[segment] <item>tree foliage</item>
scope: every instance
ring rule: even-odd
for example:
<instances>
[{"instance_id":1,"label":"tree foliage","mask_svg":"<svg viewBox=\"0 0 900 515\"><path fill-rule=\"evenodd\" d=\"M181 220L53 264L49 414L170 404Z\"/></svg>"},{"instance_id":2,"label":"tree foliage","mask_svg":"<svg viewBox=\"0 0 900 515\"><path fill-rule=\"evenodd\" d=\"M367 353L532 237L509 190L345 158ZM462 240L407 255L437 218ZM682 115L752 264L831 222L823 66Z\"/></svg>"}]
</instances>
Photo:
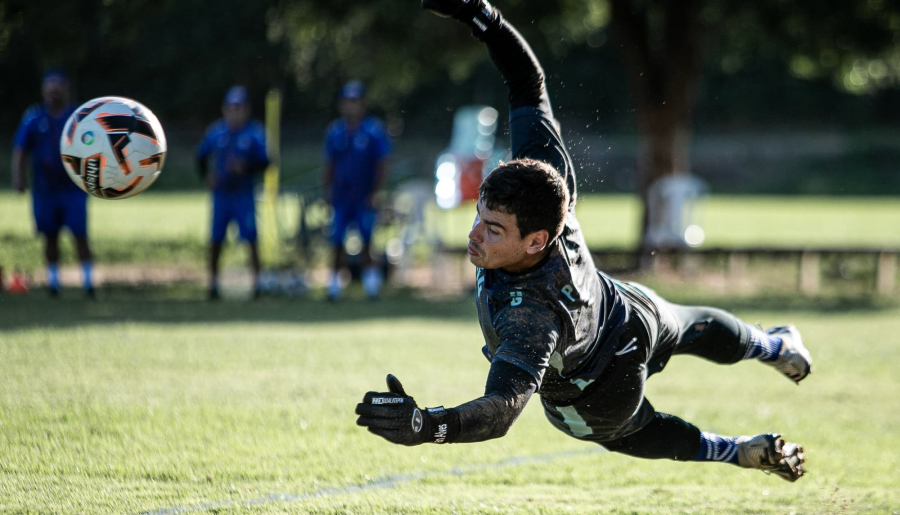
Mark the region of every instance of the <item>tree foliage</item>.
<instances>
[{"instance_id":1,"label":"tree foliage","mask_svg":"<svg viewBox=\"0 0 900 515\"><path fill-rule=\"evenodd\" d=\"M16 79L0 81L0 102L17 108L0 112L0 122L9 127L11 117L17 119L27 104L39 101L40 76L46 68L61 68L71 75L79 99L108 95L119 95L139 98L165 119L190 120L198 116L208 120L209 113L217 111L224 89L238 81L261 91L279 81L283 74L284 48L268 39L268 13L272 7L265 2L249 2L198 0L77 0L62 2L51 0L13 0L0 4L0 75Z\"/></svg>"},{"instance_id":2,"label":"tree foliage","mask_svg":"<svg viewBox=\"0 0 900 515\"><path fill-rule=\"evenodd\" d=\"M337 87L348 78L361 78L369 84L375 106L391 112L429 112L480 95L495 103L504 95L483 51L459 25L422 13L416 0L330 0L266 0L259 2L196 0L8 0L0 4L0 101L7 107L0 114L0 124L8 130L27 104L38 100L37 86L44 68L61 65L74 77L80 99L109 93L139 97L166 118L184 121L205 120L217 111L223 89L235 82L247 83L256 94L272 86L284 86L291 112L314 116L332 107ZM896 0L762 0L758 2L629 0L560 0L542 3L529 0L497 0L497 5L522 30L553 75L569 81L567 89L556 94L558 100L586 113L597 110L597 95L573 89L582 83L591 92L598 83L624 84L620 57L630 50L610 31L616 4L644 16L648 33L658 33L670 17L683 16L673 27L688 26L700 29L689 34L702 42L700 66L706 84L723 87L731 76L762 90L790 75L817 83L831 79L841 91L875 95L881 88L895 89L900 75L900 9ZM757 96L747 95L746 100L727 106L726 114L740 108L746 117L787 107L778 95L766 100L771 109L751 104ZM673 67L662 54L655 58L654 70ZM629 101L620 95L606 100L623 104ZM699 105L716 105L701 97ZM635 100L642 93L632 84Z\"/></svg>"}]
</instances>

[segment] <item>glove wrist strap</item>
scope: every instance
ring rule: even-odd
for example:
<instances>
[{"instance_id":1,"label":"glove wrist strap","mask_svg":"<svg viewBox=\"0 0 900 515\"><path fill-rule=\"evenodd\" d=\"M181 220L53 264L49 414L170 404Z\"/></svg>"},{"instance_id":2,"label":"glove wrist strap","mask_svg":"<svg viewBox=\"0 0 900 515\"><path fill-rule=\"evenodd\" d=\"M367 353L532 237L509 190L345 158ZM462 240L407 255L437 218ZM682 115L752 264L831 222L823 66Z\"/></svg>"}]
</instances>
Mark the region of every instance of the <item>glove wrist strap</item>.
<instances>
[{"instance_id":1,"label":"glove wrist strap","mask_svg":"<svg viewBox=\"0 0 900 515\"><path fill-rule=\"evenodd\" d=\"M426 408L425 410L430 419L431 434L425 442L438 444L447 443L451 443L457 439L460 431L460 419L456 409L446 409L441 406L433 408Z\"/></svg>"},{"instance_id":2,"label":"glove wrist strap","mask_svg":"<svg viewBox=\"0 0 900 515\"><path fill-rule=\"evenodd\" d=\"M499 11L492 6L487 0L464 0L465 4L455 16L453 17L471 27L473 36L479 40L483 40L486 34L494 27L499 25L500 17Z\"/></svg>"}]
</instances>

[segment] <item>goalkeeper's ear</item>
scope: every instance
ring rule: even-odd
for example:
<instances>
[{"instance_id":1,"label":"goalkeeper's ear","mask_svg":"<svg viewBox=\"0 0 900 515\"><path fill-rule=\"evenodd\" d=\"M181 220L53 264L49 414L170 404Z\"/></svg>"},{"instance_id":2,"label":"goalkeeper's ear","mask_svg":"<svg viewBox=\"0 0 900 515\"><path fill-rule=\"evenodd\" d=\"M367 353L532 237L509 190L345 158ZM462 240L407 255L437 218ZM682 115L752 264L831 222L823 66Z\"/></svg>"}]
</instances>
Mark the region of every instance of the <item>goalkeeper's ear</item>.
<instances>
[{"instance_id":1,"label":"goalkeeper's ear","mask_svg":"<svg viewBox=\"0 0 900 515\"><path fill-rule=\"evenodd\" d=\"M386 379L388 390L392 393L397 394L401 396L407 397L408 396L404 390L402 385L398 379L392 374L388 374Z\"/></svg>"}]
</instances>

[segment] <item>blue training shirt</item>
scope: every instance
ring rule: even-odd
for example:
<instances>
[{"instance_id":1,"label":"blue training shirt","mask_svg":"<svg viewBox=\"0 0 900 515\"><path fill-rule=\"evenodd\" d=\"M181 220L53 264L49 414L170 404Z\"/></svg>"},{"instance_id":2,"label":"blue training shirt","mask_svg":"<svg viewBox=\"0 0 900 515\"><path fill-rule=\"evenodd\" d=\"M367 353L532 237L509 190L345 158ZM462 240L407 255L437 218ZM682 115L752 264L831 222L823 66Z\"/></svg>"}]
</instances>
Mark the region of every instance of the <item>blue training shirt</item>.
<instances>
[{"instance_id":1,"label":"blue training shirt","mask_svg":"<svg viewBox=\"0 0 900 515\"><path fill-rule=\"evenodd\" d=\"M213 190L231 192L253 192L256 173L263 170L269 163L266 150L264 125L252 119L241 128L235 130L229 129L223 118L210 125L197 151L197 158L203 160L214 154L214 161L211 173L214 174ZM242 160L246 163L246 173L238 174L231 171L231 163Z\"/></svg>"},{"instance_id":2,"label":"blue training shirt","mask_svg":"<svg viewBox=\"0 0 900 515\"><path fill-rule=\"evenodd\" d=\"M376 182L377 164L389 154L391 146L382 122L374 116L366 116L355 130L349 129L343 119L336 120L330 124L326 132L324 151L324 159L333 164L333 175L331 189L333 202L338 205L348 205L362 202L371 194Z\"/></svg>"},{"instance_id":3,"label":"blue training shirt","mask_svg":"<svg viewBox=\"0 0 900 515\"><path fill-rule=\"evenodd\" d=\"M14 140L15 149L29 152L33 171L32 186L32 192L36 194L57 191L67 191L80 192L81 190L69 177L61 161L60 142L65 123L74 111L76 106L67 106L58 117L52 117L43 104L38 104L27 109L17 130Z\"/></svg>"}]
</instances>

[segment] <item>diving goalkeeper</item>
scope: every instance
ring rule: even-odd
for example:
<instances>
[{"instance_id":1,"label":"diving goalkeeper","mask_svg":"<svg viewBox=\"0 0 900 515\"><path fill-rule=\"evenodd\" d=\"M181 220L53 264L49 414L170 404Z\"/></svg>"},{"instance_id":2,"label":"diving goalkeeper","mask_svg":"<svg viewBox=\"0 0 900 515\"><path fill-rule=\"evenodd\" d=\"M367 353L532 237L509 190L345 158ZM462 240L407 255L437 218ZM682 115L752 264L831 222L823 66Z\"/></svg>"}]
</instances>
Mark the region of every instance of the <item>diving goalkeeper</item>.
<instances>
[{"instance_id":1,"label":"diving goalkeeper","mask_svg":"<svg viewBox=\"0 0 900 515\"><path fill-rule=\"evenodd\" d=\"M575 216L576 186L573 166L553 115L542 70L527 43L496 9L484 0L422 0L422 8L464 23L487 48L509 91L512 160L494 169L480 186L476 217L469 237L468 254L477 271L476 304L485 342L483 352L491 364L484 396L454 408L419 408L394 376L388 375L388 393L368 392L357 406L358 424L396 444L479 442L505 435L535 392L539 394L547 419L558 429L574 438L597 443L609 450L640 458L723 462L773 473L792 482L804 475L802 447L785 441L778 432L736 437L704 432L679 417L657 411L644 395L647 377L662 370L673 354L692 354L723 365L754 358L799 383L811 372L812 360L794 326L775 327L762 331L719 309L671 304L643 285L615 280L596 270Z\"/></svg>"}]
</instances>

